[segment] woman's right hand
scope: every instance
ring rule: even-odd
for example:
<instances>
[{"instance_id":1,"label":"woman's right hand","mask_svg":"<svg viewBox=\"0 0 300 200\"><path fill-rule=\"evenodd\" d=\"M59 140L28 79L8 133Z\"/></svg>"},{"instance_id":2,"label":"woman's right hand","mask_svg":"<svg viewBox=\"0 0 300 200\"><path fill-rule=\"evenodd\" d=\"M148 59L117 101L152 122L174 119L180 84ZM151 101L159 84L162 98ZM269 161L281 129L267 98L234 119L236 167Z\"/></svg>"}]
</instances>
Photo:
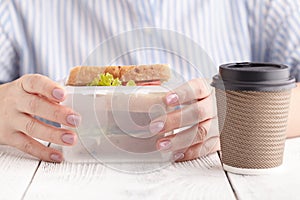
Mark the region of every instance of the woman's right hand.
<instances>
[{"instance_id":1,"label":"woman's right hand","mask_svg":"<svg viewBox=\"0 0 300 200\"><path fill-rule=\"evenodd\" d=\"M61 162L63 159L62 153L55 149L45 146L33 138L35 138L61 145L71 145L75 144L77 139L75 133L69 130L49 125L35 118L36 116L71 127L77 126L80 122L80 116L71 109L59 104L61 102L65 99L65 90L53 81L44 76L36 74L31 74L29 75L25 75L18 79L9 83L0 85L0 143L15 147L33 156L46 161L57 162Z\"/></svg>"}]
</instances>

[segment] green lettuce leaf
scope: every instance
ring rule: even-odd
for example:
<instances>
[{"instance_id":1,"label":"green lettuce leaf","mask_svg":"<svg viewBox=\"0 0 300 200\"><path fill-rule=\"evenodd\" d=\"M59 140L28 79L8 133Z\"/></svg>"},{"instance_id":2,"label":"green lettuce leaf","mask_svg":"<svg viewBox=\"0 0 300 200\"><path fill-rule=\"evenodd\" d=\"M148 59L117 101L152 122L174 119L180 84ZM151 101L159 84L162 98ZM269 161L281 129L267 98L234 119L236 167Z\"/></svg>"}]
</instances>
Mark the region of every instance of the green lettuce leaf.
<instances>
[{"instance_id":1,"label":"green lettuce leaf","mask_svg":"<svg viewBox=\"0 0 300 200\"><path fill-rule=\"evenodd\" d=\"M121 81L117 78L113 78L113 76L109 73L107 73L103 74L105 73L101 74L97 77L90 83L89 82L88 86L118 86L122 85Z\"/></svg>"}]
</instances>

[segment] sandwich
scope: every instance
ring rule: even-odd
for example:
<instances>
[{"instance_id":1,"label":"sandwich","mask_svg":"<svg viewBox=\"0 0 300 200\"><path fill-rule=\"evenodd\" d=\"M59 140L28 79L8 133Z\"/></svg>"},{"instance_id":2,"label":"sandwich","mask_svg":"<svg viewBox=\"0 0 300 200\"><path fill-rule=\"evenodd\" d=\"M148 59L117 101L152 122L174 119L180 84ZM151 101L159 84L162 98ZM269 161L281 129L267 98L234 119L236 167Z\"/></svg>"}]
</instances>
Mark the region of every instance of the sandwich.
<instances>
[{"instance_id":1,"label":"sandwich","mask_svg":"<svg viewBox=\"0 0 300 200\"><path fill-rule=\"evenodd\" d=\"M105 94L103 92L99 92L99 97L101 95L106 97L106 106L107 109L130 110L136 112L147 112L155 105L162 105L165 103L161 100L166 93L167 89L163 87L146 88L142 87L138 89L132 89L128 87L122 87L125 86L161 86L162 83L167 82L170 78L170 69L168 64L154 64L150 65L139 65L117 66L77 66L71 69L66 84L68 86L75 86L79 87L84 86L121 86L119 89L102 87L97 90L92 91L106 91ZM111 102L120 102L112 107ZM128 101L124 100L128 97ZM126 103L126 107L122 105Z\"/></svg>"},{"instance_id":2,"label":"sandwich","mask_svg":"<svg viewBox=\"0 0 300 200\"><path fill-rule=\"evenodd\" d=\"M170 80L170 70L169 65L165 64L153 64L151 65L139 65L117 66L78 66L71 69L69 76L67 80L66 85L71 86L115 86L124 85L122 86L131 85L143 86L150 85L160 85L164 82Z\"/></svg>"}]
</instances>

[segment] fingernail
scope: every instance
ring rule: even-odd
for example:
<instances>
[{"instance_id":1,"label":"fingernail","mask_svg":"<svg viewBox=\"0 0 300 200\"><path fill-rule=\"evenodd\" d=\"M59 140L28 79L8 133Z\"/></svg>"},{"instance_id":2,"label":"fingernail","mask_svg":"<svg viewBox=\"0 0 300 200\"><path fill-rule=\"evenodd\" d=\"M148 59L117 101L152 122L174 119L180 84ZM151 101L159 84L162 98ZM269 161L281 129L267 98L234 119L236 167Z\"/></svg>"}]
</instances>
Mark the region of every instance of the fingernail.
<instances>
[{"instance_id":1,"label":"fingernail","mask_svg":"<svg viewBox=\"0 0 300 200\"><path fill-rule=\"evenodd\" d=\"M162 150L166 150L170 148L171 146L171 141L169 140L165 140L159 143L159 149Z\"/></svg>"},{"instance_id":2,"label":"fingernail","mask_svg":"<svg viewBox=\"0 0 300 200\"><path fill-rule=\"evenodd\" d=\"M160 121L156 122L154 122L150 124L149 128L151 133L158 133L163 129L164 125L164 123Z\"/></svg>"},{"instance_id":3,"label":"fingernail","mask_svg":"<svg viewBox=\"0 0 300 200\"><path fill-rule=\"evenodd\" d=\"M80 124L81 118L81 117L77 115L71 114L72 115L68 115L67 118L67 122L72 125L77 126Z\"/></svg>"},{"instance_id":4,"label":"fingernail","mask_svg":"<svg viewBox=\"0 0 300 200\"><path fill-rule=\"evenodd\" d=\"M63 142L64 142L68 144L73 144L75 139L73 134L65 133L67 134L63 134L61 138Z\"/></svg>"},{"instance_id":5,"label":"fingernail","mask_svg":"<svg viewBox=\"0 0 300 200\"><path fill-rule=\"evenodd\" d=\"M178 153L174 155L174 160L176 160L174 161L179 160L184 158L184 154L182 153Z\"/></svg>"},{"instance_id":6,"label":"fingernail","mask_svg":"<svg viewBox=\"0 0 300 200\"><path fill-rule=\"evenodd\" d=\"M65 94L64 90L60 89L56 88L58 89L54 89L52 92L53 97L57 99L58 100L63 100L63 99L65 95Z\"/></svg>"},{"instance_id":7,"label":"fingernail","mask_svg":"<svg viewBox=\"0 0 300 200\"><path fill-rule=\"evenodd\" d=\"M51 154L50 157L51 160L55 162L62 162L62 156L58 154Z\"/></svg>"},{"instance_id":8,"label":"fingernail","mask_svg":"<svg viewBox=\"0 0 300 200\"><path fill-rule=\"evenodd\" d=\"M178 98L179 99L177 94L173 93L171 94L166 97L166 101L168 105L173 104L178 102Z\"/></svg>"}]
</instances>

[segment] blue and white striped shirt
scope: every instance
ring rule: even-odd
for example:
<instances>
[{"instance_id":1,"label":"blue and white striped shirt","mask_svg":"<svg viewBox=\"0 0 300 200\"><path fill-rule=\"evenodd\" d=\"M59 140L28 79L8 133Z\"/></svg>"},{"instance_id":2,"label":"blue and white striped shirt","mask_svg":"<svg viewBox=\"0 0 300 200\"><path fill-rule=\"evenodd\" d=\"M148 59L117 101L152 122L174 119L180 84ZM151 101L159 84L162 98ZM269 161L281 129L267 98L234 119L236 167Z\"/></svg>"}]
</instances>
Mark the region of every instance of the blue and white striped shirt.
<instances>
[{"instance_id":1,"label":"blue and white striped shirt","mask_svg":"<svg viewBox=\"0 0 300 200\"><path fill-rule=\"evenodd\" d=\"M6 82L28 73L38 73L46 75L55 80L59 80L67 75L71 67L82 64L95 47L113 36L135 29L150 27L173 31L184 35L203 48L214 61L218 65L229 62L246 61L272 62L283 63L292 67L292 72L300 81L300 0L294 0L157 0L55 0L45 1L37 0L0 0L0 82ZM159 55L159 51L144 50L143 55L131 52L122 59L116 59L114 63L123 64L140 64L166 62L170 61L166 57ZM113 51L118 49L118 43L116 46L104 51ZM179 70L185 71L183 66L177 66ZM176 38L172 42L171 47L177 43ZM183 51L194 51L187 47ZM107 64L100 61L97 65ZM130 43L135 41L128 39Z\"/></svg>"}]
</instances>

